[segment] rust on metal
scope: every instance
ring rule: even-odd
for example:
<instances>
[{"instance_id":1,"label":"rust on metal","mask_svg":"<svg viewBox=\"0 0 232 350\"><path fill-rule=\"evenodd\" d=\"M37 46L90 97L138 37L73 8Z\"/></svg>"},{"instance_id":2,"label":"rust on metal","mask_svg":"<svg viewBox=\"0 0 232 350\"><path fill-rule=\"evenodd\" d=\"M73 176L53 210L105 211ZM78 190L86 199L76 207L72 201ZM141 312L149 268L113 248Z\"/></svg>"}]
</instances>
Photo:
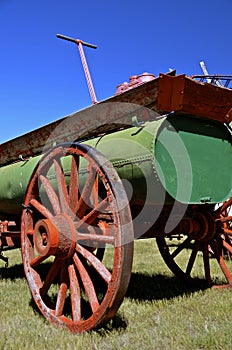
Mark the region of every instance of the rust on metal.
<instances>
[{"instance_id":1,"label":"rust on metal","mask_svg":"<svg viewBox=\"0 0 232 350\"><path fill-rule=\"evenodd\" d=\"M158 97L157 104L159 109L162 110L169 112L174 111L178 111L182 109L183 107L184 91L185 79L185 75L172 76L163 74L160 74L159 84Z\"/></svg>"},{"instance_id":2,"label":"rust on metal","mask_svg":"<svg viewBox=\"0 0 232 350\"><path fill-rule=\"evenodd\" d=\"M78 141L84 137L87 138L87 131L90 130L88 137L97 136L96 127L96 123L103 126L100 132L110 132L115 129L114 122L125 124L131 123L131 107L126 107L123 111L116 111L111 103L118 102L125 102L149 108L162 115L163 114L175 111L195 115L201 117L214 119L223 123L230 123L232 120L232 90L196 81L183 75L173 76L173 73L160 75L160 76L114 96L95 105L58 120L0 145L0 165L4 165L11 162L16 161L22 156L26 158L40 154L44 150L45 144L49 149L55 143ZM65 125L64 130L59 129L59 125L64 122L69 117L69 125ZM128 108L128 112L129 118L126 114L126 108ZM53 133L53 139L49 136ZM48 139L51 142L47 144Z\"/></svg>"},{"instance_id":3,"label":"rust on metal","mask_svg":"<svg viewBox=\"0 0 232 350\"><path fill-rule=\"evenodd\" d=\"M80 40L57 35L61 38L73 42L78 45L92 100L93 106L64 118L0 145L0 162L1 166L23 159L27 162L28 157L41 156L31 171L22 208L21 232L13 231L11 226L19 226L19 217L17 223L0 220L0 258L7 263L8 259L2 256L2 251L21 246L25 272L32 295L40 311L51 324L64 326L73 332L82 332L99 327L114 316L121 304L129 283L132 265L134 233L131 210L134 218L141 209L141 190L140 181L136 182L139 192L139 201L133 208L133 201L129 201L117 170L123 166L119 158L118 169L101 153L86 144L73 141L88 140L100 135L116 131L131 134L131 129L124 130L133 124L132 120L143 107L147 107L146 113L138 116L143 121L152 121L156 125L150 134L154 153L154 143L161 123L168 118L192 118L201 122L207 126L207 133L210 122L199 118L209 118L228 126L213 122L216 127L225 129L229 136L221 141L228 145L226 156L231 150L230 132L228 125L232 120L232 90L222 87L196 81L183 74L175 76L175 71L156 77L148 72L131 77L129 83L120 84L114 96L100 103L97 102L82 46L96 47ZM200 197L200 203L188 200L186 206L179 200L185 209L181 218L177 210L176 216L179 220L175 227L166 232L165 225L172 213L172 204L165 202L161 205L157 198L155 204L150 201L145 209L153 217L157 205L160 209L160 216L140 237L145 238L156 237L160 252L167 265L178 277L195 284L194 267L199 252L203 262L203 281L208 286L212 286L210 263L211 256L216 259L227 282L223 287L232 287L232 276L226 264L226 257L231 260L232 252L232 233L231 214L232 198L228 199L219 209L207 204L211 197ZM159 161L158 152L151 155L139 155L137 146L134 164ZM187 247L190 252L185 267L178 263L178 258ZM161 184L153 162L151 172L148 166L148 173ZM48 272L38 268L43 263L49 266ZM158 119L153 116L148 113L149 109L158 113ZM147 125L139 128L141 139ZM176 240L175 244L169 245L168 240ZM141 120L134 119L137 128ZM138 224L145 225L149 223L141 220ZM147 144L149 140L148 132L145 137ZM122 106L116 102L128 102ZM114 141L112 134L103 136L109 137ZM227 192L221 201L231 194ZM125 179L130 182L129 176L125 174ZM171 195L166 188L165 196ZM193 134L197 130L190 128ZM42 156L51 147L51 151ZM102 141L97 141L99 147ZM133 166L133 172L138 171Z\"/></svg>"},{"instance_id":4,"label":"rust on metal","mask_svg":"<svg viewBox=\"0 0 232 350\"><path fill-rule=\"evenodd\" d=\"M216 224L215 219L217 216L221 217L223 212L225 214L225 207L231 204L231 200L229 200L221 207L213 212L201 210L201 212L199 207L193 208L193 212L190 216L186 216L169 236L164 236L160 235L156 238L159 250L165 262L172 272L177 276L189 283L196 284L206 284L207 287L215 286L212 281L210 269L210 258L214 257L218 263L227 283L222 285L216 286L216 288L232 288L232 275L227 266L226 261L226 257L224 257L221 248L223 245L231 255L232 249L231 241L225 241L225 236L222 235L221 226ZM204 280L199 280L194 277L193 267L197 259L198 253L202 254L204 270ZM177 258L192 244L191 253L188 259L185 255L186 267L181 262L179 265ZM169 240L177 239L178 242L173 250L170 249ZM197 210L194 215L194 210Z\"/></svg>"},{"instance_id":5,"label":"rust on metal","mask_svg":"<svg viewBox=\"0 0 232 350\"><path fill-rule=\"evenodd\" d=\"M211 84L198 82L184 75L173 76L161 74L159 79L158 106L160 110L168 112L177 111L202 117L216 120L223 123L230 123L232 119L231 107L232 103L232 90L223 87L219 87Z\"/></svg>"},{"instance_id":6,"label":"rust on metal","mask_svg":"<svg viewBox=\"0 0 232 350\"><path fill-rule=\"evenodd\" d=\"M232 259L232 215L231 217L232 209L232 197L225 202L224 202L222 206L218 208L216 222L221 231L222 242L223 246L222 253L222 258L226 258L230 260Z\"/></svg>"},{"instance_id":7,"label":"rust on metal","mask_svg":"<svg viewBox=\"0 0 232 350\"><path fill-rule=\"evenodd\" d=\"M57 37L74 43L77 44L79 51L83 67L86 78L87 83L92 101L93 105L97 103L97 100L94 88L89 70L87 62L83 48L83 46L85 46L96 49L98 47L97 46L85 42L79 39L75 39L59 34L57 34Z\"/></svg>"},{"instance_id":8,"label":"rust on metal","mask_svg":"<svg viewBox=\"0 0 232 350\"><path fill-rule=\"evenodd\" d=\"M22 254L26 276L34 299L40 311L51 324L64 326L72 332L83 332L99 326L104 323L116 313L126 292L128 286L132 264L133 250L133 226L128 202L119 177L112 165L103 155L87 146L75 143L54 148L52 152L44 157L35 170L27 190L24 204L25 208L31 206L32 210L24 209L22 219ZM67 185L64 175L72 170L76 173L79 169L80 160L84 158L87 163L88 174L82 187L78 178L70 177L71 184ZM41 201L38 179L44 178L52 168L57 182L57 194L55 193L53 177L41 182L49 204ZM112 257L111 266L106 265L103 256L108 244ZM36 268L44 262L50 265L45 280L42 271ZM69 165L65 169L61 168L62 161L66 156L70 160ZM51 307L50 292L55 300L55 305ZM99 181L101 185L101 196L99 192ZM79 193L78 198L74 197ZM98 253L99 249L103 252Z\"/></svg>"}]
</instances>

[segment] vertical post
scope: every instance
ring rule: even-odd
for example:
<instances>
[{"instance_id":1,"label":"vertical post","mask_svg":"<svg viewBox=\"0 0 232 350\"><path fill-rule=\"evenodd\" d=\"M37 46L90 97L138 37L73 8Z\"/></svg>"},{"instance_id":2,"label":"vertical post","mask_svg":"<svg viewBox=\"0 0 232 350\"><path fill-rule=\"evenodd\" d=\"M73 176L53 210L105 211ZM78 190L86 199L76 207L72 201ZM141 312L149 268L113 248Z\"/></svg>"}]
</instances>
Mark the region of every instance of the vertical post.
<instances>
[{"instance_id":1,"label":"vertical post","mask_svg":"<svg viewBox=\"0 0 232 350\"><path fill-rule=\"evenodd\" d=\"M82 64L86 78L87 83L89 91L92 101L93 104L95 104L99 101L97 101L95 92L91 77L88 66L86 58L84 53L83 46L85 46L96 49L98 47L97 46L84 42L83 41L79 39L75 39L59 34L55 35L59 38L69 41L74 42L78 47L82 63Z\"/></svg>"},{"instance_id":2,"label":"vertical post","mask_svg":"<svg viewBox=\"0 0 232 350\"><path fill-rule=\"evenodd\" d=\"M79 41L78 46L79 51L83 67L85 73L86 79L90 94L92 101L93 104L96 104L97 102L96 96L94 88L91 77L87 63L83 48L82 43L83 42Z\"/></svg>"}]
</instances>

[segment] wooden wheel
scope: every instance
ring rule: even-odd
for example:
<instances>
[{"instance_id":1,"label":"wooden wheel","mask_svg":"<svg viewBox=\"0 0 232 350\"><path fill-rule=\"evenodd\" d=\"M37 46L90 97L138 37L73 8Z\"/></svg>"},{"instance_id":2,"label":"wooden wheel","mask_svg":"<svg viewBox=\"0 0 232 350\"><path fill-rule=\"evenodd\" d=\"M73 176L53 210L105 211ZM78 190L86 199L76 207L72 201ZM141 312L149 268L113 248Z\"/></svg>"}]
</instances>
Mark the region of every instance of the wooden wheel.
<instances>
[{"instance_id":1,"label":"wooden wheel","mask_svg":"<svg viewBox=\"0 0 232 350\"><path fill-rule=\"evenodd\" d=\"M182 234L165 237L157 237L157 244L160 252L165 262L171 271L178 277L187 282L197 286L211 286L215 284L212 271L213 270L212 265L214 265L214 269L216 269L215 265L219 265L219 269L218 273L221 272L220 281L220 287L225 287L232 286L232 275L230 271L232 267L227 264L222 252L222 247L225 246L225 241L222 236L220 227L212 223L219 214L215 212L206 212L204 213L198 213L197 219L200 223L200 220L205 221L204 225L205 229L198 236L189 234ZM216 260L218 264L214 264ZM231 250L231 245L229 249Z\"/></svg>"},{"instance_id":2,"label":"wooden wheel","mask_svg":"<svg viewBox=\"0 0 232 350\"><path fill-rule=\"evenodd\" d=\"M222 253L223 258L230 260L232 260L232 196L231 198L224 202L216 211L218 215L218 217L216 221L218 225L218 229L221 230L221 236L223 240L222 243L223 244Z\"/></svg>"},{"instance_id":3,"label":"wooden wheel","mask_svg":"<svg viewBox=\"0 0 232 350\"><path fill-rule=\"evenodd\" d=\"M121 182L115 170L109 161L94 149L82 144L61 144L43 157L34 172L29 183L25 198L21 224L21 238L23 262L26 276L33 297L40 311L50 323L67 327L71 332L81 332L99 327L114 315L120 306L128 286L131 272L133 253L133 229L130 211L126 195Z\"/></svg>"}]
</instances>

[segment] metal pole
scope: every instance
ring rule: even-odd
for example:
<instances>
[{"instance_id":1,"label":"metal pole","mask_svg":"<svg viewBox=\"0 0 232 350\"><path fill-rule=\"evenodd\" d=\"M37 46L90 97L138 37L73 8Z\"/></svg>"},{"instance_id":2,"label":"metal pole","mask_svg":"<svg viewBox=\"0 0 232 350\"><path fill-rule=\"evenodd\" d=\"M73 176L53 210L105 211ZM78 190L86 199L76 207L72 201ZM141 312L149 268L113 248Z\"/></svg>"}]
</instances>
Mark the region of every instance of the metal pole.
<instances>
[{"instance_id":1,"label":"metal pole","mask_svg":"<svg viewBox=\"0 0 232 350\"><path fill-rule=\"evenodd\" d=\"M75 39L59 34L55 35L59 38L75 43L78 47L84 71L85 74L88 87L92 101L93 104L95 104L99 101L97 101L95 92L91 77L88 66L86 58L84 53L83 46L85 46L96 49L98 47L97 46L84 42L83 41L79 39Z\"/></svg>"},{"instance_id":2,"label":"metal pole","mask_svg":"<svg viewBox=\"0 0 232 350\"><path fill-rule=\"evenodd\" d=\"M96 104L97 102L96 96L94 88L91 77L87 63L83 48L82 43L83 42L79 41L78 46L79 51L82 63L86 78L90 94L92 101L93 104Z\"/></svg>"}]
</instances>

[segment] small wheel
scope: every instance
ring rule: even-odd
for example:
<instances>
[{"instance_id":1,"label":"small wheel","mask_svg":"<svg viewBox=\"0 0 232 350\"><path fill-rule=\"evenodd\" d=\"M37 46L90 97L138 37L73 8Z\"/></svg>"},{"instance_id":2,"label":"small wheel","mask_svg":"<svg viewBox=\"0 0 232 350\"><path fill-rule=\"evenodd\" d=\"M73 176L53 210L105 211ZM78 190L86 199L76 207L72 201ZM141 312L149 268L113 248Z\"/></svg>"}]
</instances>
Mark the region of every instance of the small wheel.
<instances>
[{"instance_id":1,"label":"small wheel","mask_svg":"<svg viewBox=\"0 0 232 350\"><path fill-rule=\"evenodd\" d=\"M21 235L22 255L25 272L30 289L35 302L40 311L50 323L67 327L72 332L81 332L100 327L116 313L125 295L130 280L133 254L133 228L129 205L123 186L112 164L102 155L94 149L82 144L75 143L59 145L43 157L34 171L27 189L21 223Z\"/></svg>"},{"instance_id":2,"label":"small wheel","mask_svg":"<svg viewBox=\"0 0 232 350\"><path fill-rule=\"evenodd\" d=\"M221 232L216 225L214 226L210 217L214 220L218 216L216 212L207 212L201 217L207 224L204 226L209 228L199 236L181 234L167 237L157 237L157 242L158 248L166 264L173 273L184 281L191 284L204 287L205 286L209 287L214 285L213 278L211 271L212 269L210 265L216 260L220 268L222 281L221 283L225 283L220 287L228 287L232 286L232 275L228 267L222 254L222 246L224 245L224 241L221 235ZM201 218L198 215L198 220Z\"/></svg>"}]
</instances>

